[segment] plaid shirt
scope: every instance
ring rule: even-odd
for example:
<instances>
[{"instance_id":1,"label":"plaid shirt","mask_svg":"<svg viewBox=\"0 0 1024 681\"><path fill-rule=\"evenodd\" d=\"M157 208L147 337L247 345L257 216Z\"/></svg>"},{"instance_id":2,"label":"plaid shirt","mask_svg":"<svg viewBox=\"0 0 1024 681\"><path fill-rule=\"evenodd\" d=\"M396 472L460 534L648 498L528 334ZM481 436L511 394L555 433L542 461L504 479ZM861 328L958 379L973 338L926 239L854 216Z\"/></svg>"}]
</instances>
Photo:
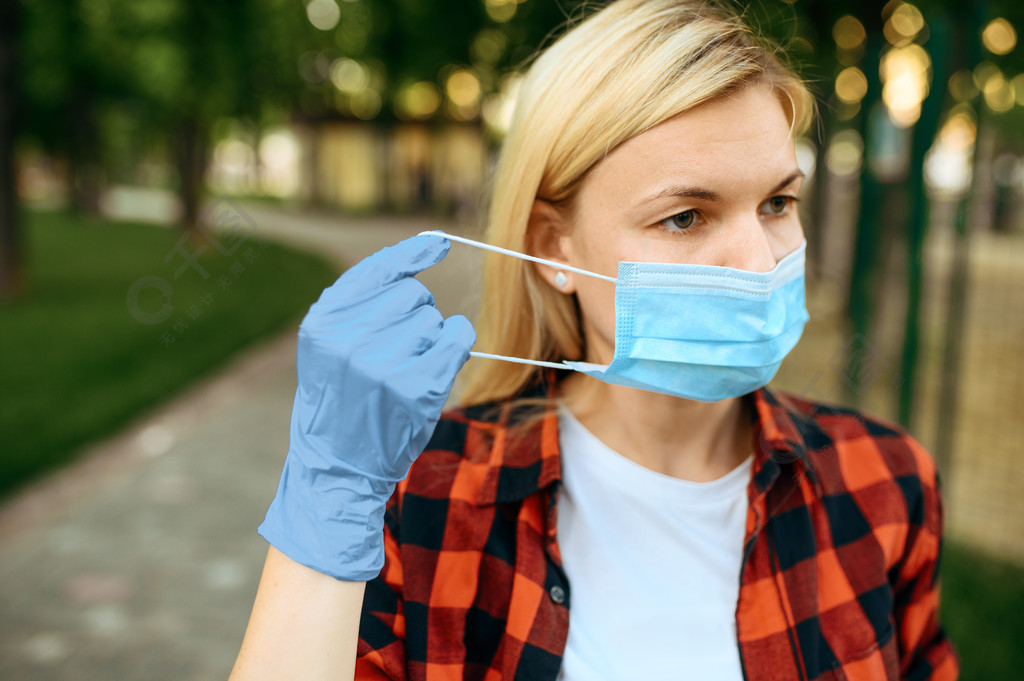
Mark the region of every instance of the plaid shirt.
<instances>
[{"instance_id":1,"label":"plaid shirt","mask_svg":"<svg viewBox=\"0 0 1024 681\"><path fill-rule=\"evenodd\" d=\"M938 565L941 542L941 506L935 468L925 449L895 427L848 410L819 405L764 389L753 394L757 427L736 617L738 648L747 681L956 679L958 659L937 618L939 600ZM560 477L557 413L551 408L530 419L507 405L474 407L444 415L428 447L390 502L386 518L386 563L381 575L367 585L361 624L356 678L405 680L476 679L495 681L556 679L568 632L571 590L561 565L555 523Z\"/></svg>"}]
</instances>

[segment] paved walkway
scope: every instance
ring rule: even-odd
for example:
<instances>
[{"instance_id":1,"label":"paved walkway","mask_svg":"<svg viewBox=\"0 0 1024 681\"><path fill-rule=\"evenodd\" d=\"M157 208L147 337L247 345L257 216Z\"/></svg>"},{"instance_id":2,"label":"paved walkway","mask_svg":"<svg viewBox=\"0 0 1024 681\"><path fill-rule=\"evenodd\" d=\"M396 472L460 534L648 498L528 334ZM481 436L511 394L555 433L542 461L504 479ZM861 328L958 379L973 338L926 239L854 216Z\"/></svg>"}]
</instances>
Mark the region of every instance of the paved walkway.
<instances>
[{"instance_id":1,"label":"paved walkway","mask_svg":"<svg viewBox=\"0 0 1024 681\"><path fill-rule=\"evenodd\" d=\"M219 374L107 441L90 448L80 462L38 484L0 508L0 679L27 681L161 680L192 681L226 679L241 642L267 547L255 531L273 495L287 445L287 430L294 388L294 331L250 349ZM354 219L310 215L292 216L280 210L246 205L262 235L321 253L341 263L352 263L376 249L424 229L446 226L423 220ZM423 276L445 314L471 311L479 252L455 245L447 260Z\"/></svg>"}]
</instances>

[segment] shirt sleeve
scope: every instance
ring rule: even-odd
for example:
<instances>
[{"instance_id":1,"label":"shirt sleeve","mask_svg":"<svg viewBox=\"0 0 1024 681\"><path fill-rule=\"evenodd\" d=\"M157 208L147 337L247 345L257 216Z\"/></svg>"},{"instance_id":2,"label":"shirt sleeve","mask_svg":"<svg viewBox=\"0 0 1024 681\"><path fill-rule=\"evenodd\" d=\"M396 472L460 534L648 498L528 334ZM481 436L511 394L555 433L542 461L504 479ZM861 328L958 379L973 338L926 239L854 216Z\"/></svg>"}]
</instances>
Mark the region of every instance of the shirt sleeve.
<instances>
[{"instance_id":1,"label":"shirt sleeve","mask_svg":"<svg viewBox=\"0 0 1024 681\"><path fill-rule=\"evenodd\" d=\"M939 480L931 457L917 441L910 440L917 461L919 474L914 481L907 475L899 480L907 501L908 529L905 553L898 564L893 567L894 616L900 644L900 678L909 681L953 681L958 677L959 663L953 645L939 622L940 585L939 571L942 542L943 514Z\"/></svg>"},{"instance_id":2,"label":"shirt sleeve","mask_svg":"<svg viewBox=\"0 0 1024 681\"><path fill-rule=\"evenodd\" d=\"M405 620L403 596L404 581L398 541L397 510L397 493L389 502L385 518L384 538L385 550L385 564L380 574L366 585L360 624L355 675L356 681L382 680L405 681L407 677L405 646Z\"/></svg>"}]
</instances>

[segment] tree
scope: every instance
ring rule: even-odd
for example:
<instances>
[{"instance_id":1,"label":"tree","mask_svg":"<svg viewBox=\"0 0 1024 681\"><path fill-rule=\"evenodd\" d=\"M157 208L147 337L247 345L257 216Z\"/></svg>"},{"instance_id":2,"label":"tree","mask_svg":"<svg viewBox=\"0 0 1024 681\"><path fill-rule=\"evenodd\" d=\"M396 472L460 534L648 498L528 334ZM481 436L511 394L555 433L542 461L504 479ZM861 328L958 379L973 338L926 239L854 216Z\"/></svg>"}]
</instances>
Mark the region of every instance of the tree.
<instances>
[{"instance_id":1,"label":"tree","mask_svg":"<svg viewBox=\"0 0 1024 681\"><path fill-rule=\"evenodd\" d=\"M21 273L19 216L14 161L17 109L17 89L16 78L18 55L19 4L15 2L0 3L0 298L13 298L21 288Z\"/></svg>"}]
</instances>

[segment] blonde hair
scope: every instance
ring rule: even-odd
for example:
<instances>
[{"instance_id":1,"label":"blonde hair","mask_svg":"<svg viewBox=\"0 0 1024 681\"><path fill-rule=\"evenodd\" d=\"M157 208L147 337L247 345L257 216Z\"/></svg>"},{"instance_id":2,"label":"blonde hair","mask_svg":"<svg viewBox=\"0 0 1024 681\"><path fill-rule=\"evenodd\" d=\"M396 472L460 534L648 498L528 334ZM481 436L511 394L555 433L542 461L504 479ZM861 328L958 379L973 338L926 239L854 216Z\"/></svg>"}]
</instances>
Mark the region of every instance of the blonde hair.
<instances>
[{"instance_id":1,"label":"blonde hair","mask_svg":"<svg viewBox=\"0 0 1024 681\"><path fill-rule=\"evenodd\" d=\"M621 143L688 109L754 82L765 83L777 93L795 132L803 132L813 118L814 100L801 80L777 59L772 49L758 39L738 16L711 2L698 0L615 0L562 36L533 63L521 84L510 128L502 148L494 180L486 232L487 242L525 253L527 229L534 199L566 203L588 170ZM581 358L583 344L575 298L554 291L527 262L490 253L485 256L482 302L477 320L478 348L487 352L550 361ZM464 374L459 401L472 404L513 397L540 378L538 367L488 360L473 360Z\"/></svg>"}]
</instances>

